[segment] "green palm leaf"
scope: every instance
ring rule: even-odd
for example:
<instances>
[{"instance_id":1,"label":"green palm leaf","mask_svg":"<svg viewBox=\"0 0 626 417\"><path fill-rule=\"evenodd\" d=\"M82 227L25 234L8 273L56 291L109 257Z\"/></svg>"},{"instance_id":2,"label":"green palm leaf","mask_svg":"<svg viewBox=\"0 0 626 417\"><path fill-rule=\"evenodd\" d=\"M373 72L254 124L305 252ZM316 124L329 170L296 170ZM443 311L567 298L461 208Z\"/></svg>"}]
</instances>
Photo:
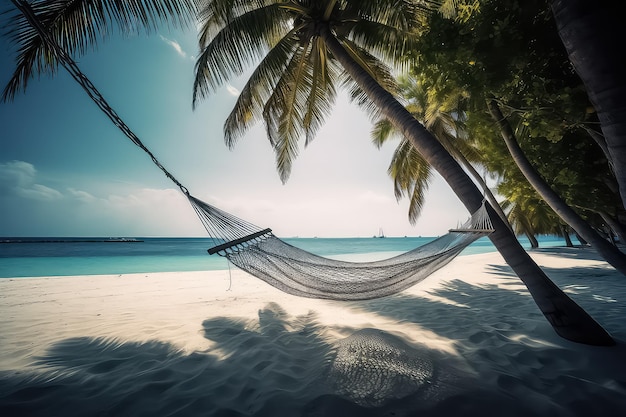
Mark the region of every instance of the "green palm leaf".
<instances>
[{"instance_id":1,"label":"green palm leaf","mask_svg":"<svg viewBox=\"0 0 626 417\"><path fill-rule=\"evenodd\" d=\"M195 19L195 0L129 0L125 1L103 0L34 0L29 3L42 24L58 44L71 54L81 55L90 49L95 47L99 41L105 39L113 33L134 34L142 31L154 32L165 23L175 27L190 25ZM3 33L17 49L16 68L2 95L2 101L11 101L18 92L26 90L29 80L43 73L54 73L58 66L57 59L20 12L16 9L6 9L2 15Z\"/></svg>"},{"instance_id":2,"label":"green palm leaf","mask_svg":"<svg viewBox=\"0 0 626 417\"><path fill-rule=\"evenodd\" d=\"M394 152L388 171L394 182L394 190L396 198L400 199L408 195L409 199L409 211L408 215L410 223L415 224L421 213L425 201L425 197L432 174L432 168L417 151L408 139L403 139Z\"/></svg>"},{"instance_id":3,"label":"green palm leaf","mask_svg":"<svg viewBox=\"0 0 626 417\"><path fill-rule=\"evenodd\" d=\"M195 106L199 100L205 98L231 78L242 73L246 67L260 60L285 36L293 36L293 31L288 25L291 18L278 4L271 4L257 9L249 10L245 7L264 2L240 2L247 4L229 12L217 13L225 6L221 3L232 3L234 2L214 1L200 11L201 23L199 38L201 52L196 63L196 74L193 90L193 102Z\"/></svg>"},{"instance_id":4,"label":"green palm leaf","mask_svg":"<svg viewBox=\"0 0 626 417\"><path fill-rule=\"evenodd\" d=\"M284 70L290 58L299 46L299 42L292 36L285 36L270 50L255 69L240 93L235 106L228 117L224 125L225 139L228 146L232 148L238 138L242 136L253 123L262 118L265 105L274 92L284 74Z\"/></svg>"}]
</instances>

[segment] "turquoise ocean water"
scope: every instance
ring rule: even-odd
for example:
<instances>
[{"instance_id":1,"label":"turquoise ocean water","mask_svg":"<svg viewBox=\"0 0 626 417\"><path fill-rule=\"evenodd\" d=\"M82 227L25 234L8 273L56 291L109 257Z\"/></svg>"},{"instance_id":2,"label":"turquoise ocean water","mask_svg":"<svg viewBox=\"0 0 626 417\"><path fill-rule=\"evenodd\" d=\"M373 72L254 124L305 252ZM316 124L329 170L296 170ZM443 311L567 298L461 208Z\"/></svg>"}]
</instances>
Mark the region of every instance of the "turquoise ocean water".
<instances>
[{"instance_id":1,"label":"turquoise ocean water","mask_svg":"<svg viewBox=\"0 0 626 417\"><path fill-rule=\"evenodd\" d=\"M227 260L216 255L208 255L207 249L213 246L209 238L136 238L137 242L105 238L0 238L0 278L85 275L212 270L221 270L228 269ZM388 237L383 239L377 238L289 238L283 239L293 245L322 256L353 261L373 260L387 258L412 249L430 241L432 237ZM463 251L461 256L496 251L488 238L481 238ZM566 244L561 237L544 236L539 239L540 247L559 246ZM531 248L527 240L519 238L524 247Z\"/></svg>"}]
</instances>

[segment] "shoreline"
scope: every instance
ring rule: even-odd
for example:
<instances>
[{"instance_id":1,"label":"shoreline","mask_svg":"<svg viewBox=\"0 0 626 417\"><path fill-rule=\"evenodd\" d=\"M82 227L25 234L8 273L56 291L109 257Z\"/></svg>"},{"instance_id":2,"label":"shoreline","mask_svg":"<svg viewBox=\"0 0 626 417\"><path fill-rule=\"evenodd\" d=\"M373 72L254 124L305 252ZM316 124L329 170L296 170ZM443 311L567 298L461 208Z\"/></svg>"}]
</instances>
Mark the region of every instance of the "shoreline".
<instances>
[{"instance_id":1,"label":"shoreline","mask_svg":"<svg viewBox=\"0 0 626 417\"><path fill-rule=\"evenodd\" d=\"M12 280L31 279L70 278L93 277L101 276L106 277L170 274L209 273L229 273L229 268L222 268L220 269L177 270L173 271L150 271L140 272L118 273L85 274L63 275L19 276L14 276L0 277L0 280L8 279ZM571 247L561 246L553 246L530 249L525 249L537 263L540 264L544 256L564 257L563 260L568 260L572 257L566 256L580 250L585 260L596 263L606 263L596 251L589 246L583 245L575 245ZM357 253L351 253L339 255L333 255L329 258L344 260L350 262L363 262L380 260L395 256L404 252L395 251L391 252L379 251L380 252ZM462 252L454 258L451 264L457 262L457 258L463 258L484 256L486 259L495 256L499 262L506 264L498 251L495 249L484 252L474 253L466 253ZM565 267L573 267L565 262L552 260L546 263L561 265ZM231 264L231 271L239 271L243 273L239 268ZM607 264L606 266L610 269L613 268ZM496 260L488 259L489 262ZM225 259L221 257L217 259Z\"/></svg>"},{"instance_id":2,"label":"shoreline","mask_svg":"<svg viewBox=\"0 0 626 417\"><path fill-rule=\"evenodd\" d=\"M106 242L84 244L78 240L74 243L19 244L4 246L0 259L0 278L90 275L193 271L206 270L228 270L227 260L216 255L211 256L206 253L206 239L162 239L146 239L144 244L110 245ZM413 249L425 242L416 239L356 239L356 243L348 243L351 239L296 239L286 242L320 256L348 261L359 262L389 258ZM481 238L463 251L459 256L463 257L470 254L496 252L495 247L485 238ZM546 237L541 242L542 246L550 247L564 244L562 240Z\"/></svg>"},{"instance_id":3,"label":"shoreline","mask_svg":"<svg viewBox=\"0 0 626 417\"><path fill-rule=\"evenodd\" d=\"M573 416L598 414L619 416L626 408L626 343L626 280L589 248L548 248L528 251L547 274L615 337L619 345L611 348L590 347L562 340L553 332L522 284L496 252L459 257L415 286L395 296L360 302L343 302L301 298L285 294L239 270L199 271L0 279L0 413L4 415L82 415L102 413L113 415L229 415L245 416L358 414L372 416L393 412L397 415L484 415L485 407L505 415ZM368 365L350 368L350 361L340 361L348 346L402 351L400 363L384 364L390 358L367 350ZM382 383L368 392L361 383L366 380ZM373 370L384 374L366 374Z\"/></svg>"},{"instance_id":4,"label":"shoreline","mask_svg":"<svg viewBox=\"0 0 626 417\"><path fill-rule=\"evenodd\" d=\"M129 266L126 262L142 257L121 257L121 271L109 272L56 273L48 274L40 272L47 267L54 269L58 268L65 269L67 267L59 267L56 261L64 257L7 258L0 259L0 281L6 279L25 279L58 277L107 276L166 273L215 272L228 271L228 263L224 257L216 257L207 262L205 255L184 258L196 267L185 269L166 268L168 270L157 270L153 266L142 271L135 271L136 268ZM319 256L350 262L366 262L387 259L406 253L402 251L378 251L362 253L349 253L334 255L321 255ZM481 247L463 251L456 257L463 257L484 254L498 253L495 247ZM24 263L27 258L29 264L26 271L16 275L12 275L6 271L18 269L24 271ZM105 268L97 258L86 256L79 256L80 259L93 259L97 264L97 269ZM80 265L77 269L92 270L91 266ZM541 249L557 249L561 246L547 246ZM173 257L172 262L181 262L181 258ZM156 258L161 260L169 257L165 255ZM573 247L584 249L583 245ZM233 264L230 269L238 269ZM147 262L143 258L141 262ZM532 249L525 249L531 252Z\"/></svg>"}]
</instances>

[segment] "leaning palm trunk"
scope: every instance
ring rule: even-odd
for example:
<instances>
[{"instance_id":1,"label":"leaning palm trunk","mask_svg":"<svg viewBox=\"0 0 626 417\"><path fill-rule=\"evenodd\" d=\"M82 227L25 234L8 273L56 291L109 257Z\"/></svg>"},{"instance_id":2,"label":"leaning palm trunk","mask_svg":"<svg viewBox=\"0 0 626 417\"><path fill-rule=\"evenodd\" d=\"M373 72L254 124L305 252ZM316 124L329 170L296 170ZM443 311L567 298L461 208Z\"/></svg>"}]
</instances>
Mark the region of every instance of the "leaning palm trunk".
<instances>
[{"instance_id":1,"label":"leaning palm trunk","mask_svg":"<svg viewBox=\"0 0 626 417\"><path fill-rule=\"evenodd\" d=\"M483 200L482 194L459 164L431 134L387 91L378 84L351 56L341 45L333 35L329 27L322 25L318 30L327 47L348 73L382 112L404 136L408 138L432 167L436 169L448 183L467 209L472 212L479 208ZM524 283L543 314L559 335L569 340L592 345L613 345L614 341L604 329L579 306L554 284L530 257L510 230L495 213L490 204L488 208L495 230L490 236L491 241Z\"/></svg>"},{"instance_id":2,"label":"leaning palm trunk","mask_svg":"<svg viewBox=\"0 0 626 417\"><path fill-rule=\"evenodd\" d=\"M585 0L553 0L551 6L560 36L567 51L569 59L585 85L590 100L597 112L608 150L610 162L618 182L623 205L626 207L626 78L624 77L623 54L616 50L615 45L620 45L624 36L623 21L623 1L609 0L602 0L592 3Z\"/></svg>"},{"instance_id":3,"label":"leaning palm trunk","mask_svg":"<svg viewBox=\"0 0 626 417\"><path fill-rule=\"evenodd\" d=\"M530 243L531 247L531 248L535 249L539 247L539 244L536 238L533 234L529 233L526 233L526 235Z\"/></svg>"},{"instance_id":4,"label":"leaning palm trunk","mask_svg":"<svg viewBox=\"0 0 626 417\"><path fill-rule=\"evenodd\" d=\"M542 198L562 220L572 227L575 231L594 247L602 257L616 269L626 276L626 255L601 236L567 204L560 197L545 181L528 160L521 149L509 124L504 117L494 99L488 99L487 104L493 118L497 122L506 145L514 161L524 176Z\"/></svg>"},{"instance_id":5,"label":"leaning palm trunk","mask_svg":"<svg viewBox=\"0 0 626 417\"><path fill-rule=\"evenodd\" d=\"M573 244L569 235L569 231L567 226L563 225L560 226L562 227L560 227L562 235L566 243L566 247L573 247Z\"/></svg>"},{"instance_id":6,"label":"leaning palm trunk","mask_svg":"<svg viewBox=\"0 0 626 417\"><path fill-rule=\"evenodd\" d=\"M487 185L485 181L463 154L463 153L457 150L454 146L450 146L450 151L452 152L453 156L459 163L463 167L467 170L474 179L483 189L485 196L505 225L512 231L514 231L508 220L499 203Z\"/></svg>"},{"instance_id":7,"label":"leaning palm trunk","mask_svg":"<svg viewBox=\"0 0 626 417\"><path fill-rule=\"evenodd\" d=\"M608 163L610 170L614 175L615 171L609 150L606 141L604 137L601 133L590 127L584 126L585 131L588 133L591 138L595 141L602 151ZM616 194L619 193L619 190L615 190Z\"/></svg>"},{"instance_id":8,"label":"leaning palm trunk","mask_svg":"<svg viewBox=\"0 0 626 417\"><path fill-rule=\"evenodd\" d=\"M609 228L617 235L621 243L626 243L626 231L623 225L617 220L607 213L602 211L598 212Z\"/></svg>"}]
</instances>

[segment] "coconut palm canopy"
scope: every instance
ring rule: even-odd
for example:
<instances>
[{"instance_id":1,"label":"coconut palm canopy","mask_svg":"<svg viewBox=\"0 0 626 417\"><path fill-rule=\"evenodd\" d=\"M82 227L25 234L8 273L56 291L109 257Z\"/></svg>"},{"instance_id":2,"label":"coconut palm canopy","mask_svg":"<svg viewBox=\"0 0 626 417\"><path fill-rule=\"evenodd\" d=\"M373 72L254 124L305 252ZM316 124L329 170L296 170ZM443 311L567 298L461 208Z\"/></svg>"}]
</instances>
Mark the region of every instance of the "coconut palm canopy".
<instances>
[{"instance_id":1,"label":"coconut palm canopy","mask_svg":"<svg viewBox=\"0 0 626 417\"><path fill-rule=\"evenodd\" d=\"M304 137L305 146L311 141L331 111L339 87L347 88L355 101L374 115L377 111L353 79L349 77L333 56L323 38L318 35L322 27L328 28L355 61L389 92L396 92L396 85L388 64L394 64L399 68L408 63L413 28L419 27L419 16L441 6L441 1L379 1L375 0L355 1L219 1L205 1L200 8L200 31L199 38L201 53L197 60L194 90L194 103L208 96L233 76L242 74L249 66L256 65L224 126L226 144L232 147L238 138L257 121L263 121L269 139L276 152L277 167L283 182L289 177L292 162L298 153L298 141Z\"/></svg>"}]
</instances>

